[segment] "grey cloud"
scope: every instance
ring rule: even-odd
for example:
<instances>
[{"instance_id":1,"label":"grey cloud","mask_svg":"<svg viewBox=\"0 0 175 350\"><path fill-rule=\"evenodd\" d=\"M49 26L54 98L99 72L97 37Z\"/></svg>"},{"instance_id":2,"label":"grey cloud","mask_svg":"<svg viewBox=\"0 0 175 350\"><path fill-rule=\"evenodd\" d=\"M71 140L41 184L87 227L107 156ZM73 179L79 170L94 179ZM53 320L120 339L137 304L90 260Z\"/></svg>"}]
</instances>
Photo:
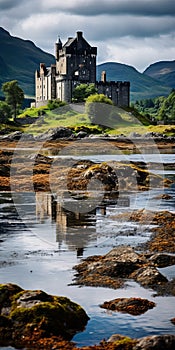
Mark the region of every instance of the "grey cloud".
<instances>
[{"instance_id":1,"label":"grey cloud","mask_svg":"<svg viewBox=\"0 0 175 350\"><path fill-rule=\"evenodd\" d=\"M165 17L163 20L159 18L155 17L148 18L146 17L143 18L135 16L129 17L131 16L120 16L116 19L115 17L103 16L97 17L95 22L92 17L86 18L85 17L80 21L75 22L80 25L79 26L85 30L88 35L90 40L102 41L106 40L110 40L114 38L121 37L126 37L126 36L142 38L156 37L161 35L172 34L175 30L175 20L171 17ZM70 23L72 27L72 25L70 18ZM80 26L82 22L82 27Z\"/></svg>"},{"instance_id":2,"label":"grey cloud","mask_svg":"<svg viewBox=\"0 0 175 350\"><path fill-rule=\"evenodd\" d=\"M14 0L16 1L12 0L0 0L0 10L3 10L1 11L12 9L18 6L19 5L21 5L21 0Z\"/></svg>"},{"instance_id":3,"label":"grey cloud","mask_svg":"<svg viewBox=\"0 0 175 350\"><path fill-rule=\"evenodd\" d=\"M85 1L81 0L75 0L64 4L61 0L56 3L51 1L44 5L51 9L56 8L54 9L59 9L64 12L69 12L80 15L91 16L97 16L102 14L115 15L127 14L141 16L168 16L166 15L175 16L175 0L159 0L155 1L149 0L103 0L99 1L89 0Z\"/></svg>"},{"instance_id":4,"label":"grey cloud","mask_svg":"<svg viewBox=\"0 0 175 350\"><path fill-rule=\"evenodd\" d=\"M54 44L58 35L60 35L64 43L68 36L74 36L77 30L82 30L86 39L93 45L98 47L98 56L100 60L107 60L108 51L110 53L109 59L118 60L125 62L127 58L127 53L129 53L129 60L134 66L134 60L138 65L138 61L148 57L147 61L159 59L164 57L174 59L174 46L173 35L175 36L175 0L78 0L0 0L1 24L11 35L31 40L39 47L50 52L54 53ZM120 51L120 57L117 55ZM165 48L165 41L167 45Z\"/></svg>"}]
</instances>

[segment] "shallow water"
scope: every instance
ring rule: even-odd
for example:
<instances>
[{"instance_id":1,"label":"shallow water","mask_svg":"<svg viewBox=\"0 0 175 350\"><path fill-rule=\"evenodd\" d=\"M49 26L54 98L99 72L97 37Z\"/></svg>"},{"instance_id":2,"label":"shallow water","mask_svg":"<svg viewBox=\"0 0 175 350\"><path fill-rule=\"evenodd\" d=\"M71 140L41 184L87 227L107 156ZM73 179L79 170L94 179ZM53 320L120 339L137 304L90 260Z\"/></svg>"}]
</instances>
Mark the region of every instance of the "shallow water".
<instances>
[{"instance_id":1,"label":"shallow water","mask_svg":"<svg viewBox=\"0 0 175 350\"><path fill-rule=\"evenodd\" d=\"M154 334L162 334L169 333L174 334L175 330L174 326L169 320L175 316L174 309L175 297L155 297L153 291L141 287L136 283L129 280L125 288L114 290L106 288L81 287L70 285L74 277L72 267L78 263L82 257L98 254L105 254L115 246L122 244L129 244L135 247L139 244L147 241L150 236L151 222L146 225L117 220L116 215L125 211L144 208L154 210L164 210L175 211L175 198L173 187L163 190L172 196L171 200L157 200L156 196L162 193L162 189L139 192L126 193L129 198L129 206L121 206L117 203L100 205L92 211L79 214L61 207L60 203L55 204L55 198L48 193L20 193L11 195L10 193L0 193L0 283L10 282L15 283L26 289L41 289L49 293L57 295L64 295L83 306L90 318L85 331L76 335L73 340L80 346L97 344L101 339L110 337L114 333L137 337ZM100 308L99 304L118 297L142 297L156 302L156 307L140 316L133 316L121 313L110 312ZM175 277L175 266L160 270L170 279ZM174 172L170 173L165 175L174 176ZM2 349L11 350L10 346Z\"/></svg>"},{"instance_id":2,"label":"shallow water","mask_svg":"<svg viewBox=\"0 0 175 350\"><path fill-rule=\"evenodd\" d=\"M113 154L93 154L89 155L89 154L85 155L81 155L81 159L89 159L94 162L98 162L117 161L142 161L146 163L152 163L157 162L161 164L162 163L175 163L175 155L174 153L170 154L162 153L152 154L154 153L141 154L125 153L121 151L117 152L116 150ZM52 156L52 157L56 159L61 158L68 158L71 156L69 155L65 155L63 150L61 153L60 151L60 155ZM75 155L71 157L78 160L80 157L79 155Z\"/></svg>"}]
</instances>

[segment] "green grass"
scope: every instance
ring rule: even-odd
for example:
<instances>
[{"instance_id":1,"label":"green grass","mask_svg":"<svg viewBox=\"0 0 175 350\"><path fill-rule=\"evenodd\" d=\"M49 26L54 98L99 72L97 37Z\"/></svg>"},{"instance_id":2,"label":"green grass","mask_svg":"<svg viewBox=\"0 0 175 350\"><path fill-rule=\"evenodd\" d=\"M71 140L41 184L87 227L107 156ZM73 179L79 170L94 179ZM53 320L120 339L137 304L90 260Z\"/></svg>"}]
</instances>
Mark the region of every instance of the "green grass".
<instances>
[{"instance_id":1,"label":"green grass","mask_svg":"<svg viewBox=\"0 0 175 350\"><path fill-rule=\"evenodd\" d=\"M163 133L167 135L175 135L175 126L167 125L148 125L148 121L141 116L134 110L130 108L126 111L121 109L116 109L117 115L115 120L115 114L110 121L108 118L106 122L106 127L101 127L98 125L93 125L88 117L86 113L79 113L72 109L71 109L69 105L65 105L57 108L53 110L49 110L47 106L36 108L28 108L23 111L18 117L19 121L26 118L26 124L21 126L12 125L12 121L7 125L0 125L0 130L7 128L13 131L18 130L35 135L46 132L48 129L60 127L67 127L71 128L73 132L77 133L80 131L85 131L89 134L93 134L106 133L112 135L118 135L123 134L127 136L128 135L133 132L141 134L148 132L156 132ZM31 124L27 124L28 118L29 118ZM38 116L39 113L42 116Z\"/></svg>"}]
</instances>

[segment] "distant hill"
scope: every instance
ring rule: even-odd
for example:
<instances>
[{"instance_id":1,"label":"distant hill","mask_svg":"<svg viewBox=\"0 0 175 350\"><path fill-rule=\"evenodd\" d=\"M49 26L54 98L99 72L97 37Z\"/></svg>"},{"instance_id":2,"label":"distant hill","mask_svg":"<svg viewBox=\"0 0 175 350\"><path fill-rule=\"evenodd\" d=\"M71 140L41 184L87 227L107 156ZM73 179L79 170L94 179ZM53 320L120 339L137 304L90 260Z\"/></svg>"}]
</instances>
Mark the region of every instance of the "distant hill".
<instances>
[{"instance_id":1,"label":"distant hill","mask_svg":"<svg viewBox=\"0 0 175 350\"><path fill-rule=\"evenodd\" d=\"M113 62L109 62L98 65L97 75L97 79L100 80L101 78L101 72L104 70L107 74L107 79L112 81L116 80L121 81L130 81L131 85L131 100L139 100L164 95L168 95L171 89L169 86L165 86L165 84L145 74L138 72L134 67L127 65Z\"/></svg>"},{"instance_id":2,"label":"distant hill","mask_svg":"<svg viewBox=\"0 0 175 350\"><path fill-rule=\"evenodd\" d=\"M171 87L171 88L175 88L175 60L173 61L162 61L151 64L144 72L143 74L158 80L164 84Z\"/></svg>"},{"instance_id":3,"label":"distant hill","mask_svg":"<svg viewBox=\"0 0 175 350\"><path fill-rule=\"evenodd\" d=\"M23 90L25 94L30 96L34 96L34 75L35 71L39 68L39 65L42 61L48 65L54 63L54 56L43 51L40 48L36 47L34 43L28 40L23 40L19 38L11 36L7 31L0 27L0 43L1 47L0 54L0 90L2 83L12 80L17 80L20 86Z\"/></svg>"}]
</instances>

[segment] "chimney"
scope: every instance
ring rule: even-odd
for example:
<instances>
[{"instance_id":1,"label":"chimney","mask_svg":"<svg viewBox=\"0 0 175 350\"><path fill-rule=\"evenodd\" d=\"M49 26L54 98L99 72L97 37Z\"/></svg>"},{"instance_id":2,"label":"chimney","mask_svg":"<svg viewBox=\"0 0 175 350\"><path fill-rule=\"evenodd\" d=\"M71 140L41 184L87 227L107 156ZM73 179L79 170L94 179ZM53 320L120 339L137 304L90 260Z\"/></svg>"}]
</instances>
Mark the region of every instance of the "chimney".
<instances>
[{"instance_id":1,"label":"chimney","mask_svg":"<svg viewBox=\"0 0 175 350\"><path fill-rule=\"evenodd\" d=\"M101 76L101 81L104 83L106 83L106 71L102 71Z\"/></svg>"},{"instance_id":2,"label":"chimney","mask_svg":"<svg viewBox=\"0 0 175 350\"><path fill-rule=\"evenodd\" d=\"M83 34L82 31L77 31L77 41L79 41L82 37Z\"/></svg>"}]
</instances>

